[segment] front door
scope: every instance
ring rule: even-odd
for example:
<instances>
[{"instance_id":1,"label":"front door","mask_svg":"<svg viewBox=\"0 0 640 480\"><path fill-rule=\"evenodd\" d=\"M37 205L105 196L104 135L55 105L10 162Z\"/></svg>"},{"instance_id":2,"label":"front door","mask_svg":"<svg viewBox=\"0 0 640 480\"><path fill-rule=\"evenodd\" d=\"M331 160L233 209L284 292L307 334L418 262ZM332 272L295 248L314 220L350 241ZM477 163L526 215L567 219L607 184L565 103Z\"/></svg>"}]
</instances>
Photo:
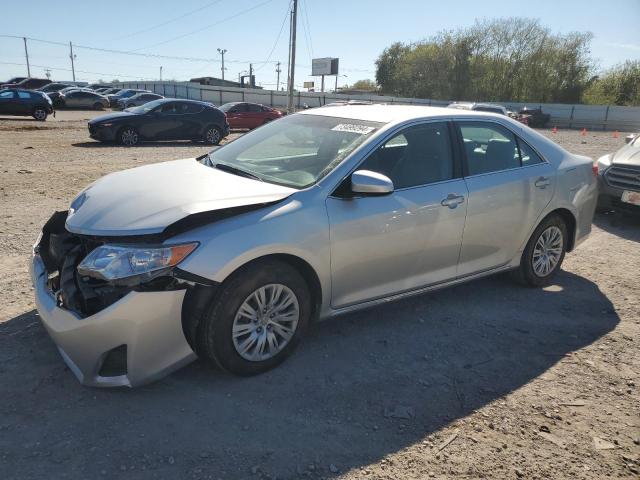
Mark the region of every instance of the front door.
<instances>
[{"instance_id":1,"label":"front door","mask_svg":"<svg viewBox=\"0 0 640 480\"><path fill-rule=\"evenodd\" d=\"M332 307L337 308L395 294L455 278L465 219L467 190L455 166L449 125L445 122L430 122L406 128L386 141L359 166L357 170L371 170L388 176L394 183L394 192L384 196L351 196L335 193L326 201L330 225L332 284Z\"/></svg>"},{"instance_id":2,"label":"front door","mask_svg":"<svg viewBox=\"0 0 640 480\"><path fill-rule=\"evenodd\" d=\"M178 102L168 102L161 105L154 110L146 114L149 118L140 123L139 131L143 138L149 139L166 140L176 139L180 138L180 134L182 126L180 107Z\"/></svg>"},{"instance_id":3,"label":"front door","mask_svg":"<svg viewBox=\"0 0 640 480\"><path fill-rule=\"evenodd\" d=\"M458 123L466 155L466 168L465 179L469 193L466 222L458 271L459 277L488 270L505 265L515 257L531 231L538 217L551 200L554 187L553 168L527 144L502 125L492 122L467 121Z\"/></svg>"}]
</instances>

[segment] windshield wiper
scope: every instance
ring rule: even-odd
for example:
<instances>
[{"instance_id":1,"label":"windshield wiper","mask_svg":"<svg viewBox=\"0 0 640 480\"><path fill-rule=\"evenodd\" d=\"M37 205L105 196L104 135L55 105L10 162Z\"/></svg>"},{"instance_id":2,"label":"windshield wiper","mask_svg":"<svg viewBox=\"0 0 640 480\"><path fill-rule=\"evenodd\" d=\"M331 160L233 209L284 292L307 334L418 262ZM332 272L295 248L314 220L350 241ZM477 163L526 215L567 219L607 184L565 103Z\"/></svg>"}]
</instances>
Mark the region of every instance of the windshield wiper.
<instances>
[{"instance_id":1,"label":"windshield wiper","mask_svg":"<svg viewBox=\"0 0 640 480\"><path fill-rule=\"evenodd\" d=\"M254 179L262 182L263 180L262 178L253 173L239 168L228 164L220 163L214 163L211 161L211 157L209 157L209 161L213 167L229 173Z\"/></svg>"}]
</instances>

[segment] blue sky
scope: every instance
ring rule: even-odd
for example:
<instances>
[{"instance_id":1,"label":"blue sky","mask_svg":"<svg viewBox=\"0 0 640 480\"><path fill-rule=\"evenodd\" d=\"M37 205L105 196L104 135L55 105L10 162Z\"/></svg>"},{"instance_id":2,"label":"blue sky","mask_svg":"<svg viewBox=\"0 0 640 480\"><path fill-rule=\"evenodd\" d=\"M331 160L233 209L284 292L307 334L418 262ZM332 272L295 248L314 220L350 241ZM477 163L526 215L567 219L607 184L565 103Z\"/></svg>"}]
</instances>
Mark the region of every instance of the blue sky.
<instances>
[{"instance_id":1,"label":"blue sky","mask_svg":"<svg viewBox=\"0 0 640 480\"><path fill-rule=\"evenodd\" d=\"M3 6L0 18L0 35L14 35L99 48L169 56L192 57L211 61L185 61L110 53L80 48L75 48L77 80L113 79L130 80L159 78L159 67L163 65L163 78L182 80L205 75L220 76L220 57L216 48L226 48L226 79L238 79L238 72L249 69L248 61L255 62L257 83L272 89L276 82L275 61L282 61L281 88L286 80L286 69L289 27L286 15L291 0L161 0L133 1L111 0L105 2L32 0L27 3L13 2ZM556 32L591 31L594 35L592 52L602 69L631 58L640 60L640 0L581 1L567 0L563 1L451 0L447 2L422 0L299 0L296 85L310 79L311 57L340 57L340 86L364 78L374 78L376 58L385 47L396 41L408 42L421 40L443 29L455 29L473 24L475 19L514 16L536 18ZM46 67L51 68L53 80L71 80L68 46L28 41L32 76L44 76ZM0 80L26 73L23 41L18 39L0 37ZM332 89L335 80L331 78L326 81Z\"/></svg>"}]
</instances>

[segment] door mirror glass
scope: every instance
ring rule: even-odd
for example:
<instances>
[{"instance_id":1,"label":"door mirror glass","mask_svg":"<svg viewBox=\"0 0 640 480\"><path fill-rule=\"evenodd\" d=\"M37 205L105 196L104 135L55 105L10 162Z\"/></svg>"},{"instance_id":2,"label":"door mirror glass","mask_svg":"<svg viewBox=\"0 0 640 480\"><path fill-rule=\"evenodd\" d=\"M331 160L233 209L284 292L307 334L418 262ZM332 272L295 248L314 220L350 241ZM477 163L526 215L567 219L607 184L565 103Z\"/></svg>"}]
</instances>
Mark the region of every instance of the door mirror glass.
<instances>
[{"instance_id":1,"label":"door mirror glass","mask_svg":"<svg viewBox=\"0 0 640 480\"><path fill-rule=\"evenodd\" d=\"M351 175L351 188L353 193L369 195L383 195L391 193L394 191L394 186L392 181L386 176L380 173L366 170L358 170Z\"/></svg>"}]
</instances>

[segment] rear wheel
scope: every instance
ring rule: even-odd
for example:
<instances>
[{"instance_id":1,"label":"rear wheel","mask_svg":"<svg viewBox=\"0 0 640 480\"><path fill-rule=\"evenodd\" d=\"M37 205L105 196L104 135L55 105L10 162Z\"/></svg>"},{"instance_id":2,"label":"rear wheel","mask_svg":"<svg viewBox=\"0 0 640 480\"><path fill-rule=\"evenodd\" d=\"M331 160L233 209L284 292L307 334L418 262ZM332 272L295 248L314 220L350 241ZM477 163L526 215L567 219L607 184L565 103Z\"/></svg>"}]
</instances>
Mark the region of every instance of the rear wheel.
<instances>
[{"instance_id":1,"label":"rear wheel","mask_svg":"<svg viewBox=\"0 0 640 480\"><path fill-rule=\"evenodd\" d=\"M568 238L567 227L561 216L551 215L541 222L532 235L522 255L520 267L514 273L516 279L527 286L538 287L548 285L560 269L566 252Z\"/></svg>"},{"instance_id":2,"label":"rear wheel","mask_svg":"<svg viewBox=\"0 0 640 480\"><path fill-rule=\"evenodd\" d=\"M122 145L129 146L133 146L139 143L139 135L135 128L131 127L125 127L119 131L118 139Z\"/></svg>"},{"instance_id":3,"label":"rear wheel","mask_svg":"<svg viewBox=\"0 0 640 480\"><path fill-rule=\"evenodd\" d=\"M229 372L240 375L252 375L264 372L280 364L294 349L299 342L309 322L311 314L311 298L306 282L297 270L285 263L269 260L251 265L238 271L224 283L199 324L197 335L198 352Z\"/></svg>"},{"instance_id":4,"label":"rear wheel","mask_svg":"<svg viewBox=\"0 0 640 480\"><path fill-rule=\"evenodd\" d=\"M217 127L213 126L208 126L205 130L203 137L204 142L208 144L214 145L218 145L222 139L222 132Z\"/></svg>"},{"instance_id":5,"label":"rear wheel","mask_svg":"<svg viewBox=\"0 0 640 480\"><path fill-rule=\"evenodd\" d=\"M33 111L32 115L36 120L40 121L44 121L47 119L48 113L46 109L41 107L36 107Z\"/></svg>"}]
</instances>

